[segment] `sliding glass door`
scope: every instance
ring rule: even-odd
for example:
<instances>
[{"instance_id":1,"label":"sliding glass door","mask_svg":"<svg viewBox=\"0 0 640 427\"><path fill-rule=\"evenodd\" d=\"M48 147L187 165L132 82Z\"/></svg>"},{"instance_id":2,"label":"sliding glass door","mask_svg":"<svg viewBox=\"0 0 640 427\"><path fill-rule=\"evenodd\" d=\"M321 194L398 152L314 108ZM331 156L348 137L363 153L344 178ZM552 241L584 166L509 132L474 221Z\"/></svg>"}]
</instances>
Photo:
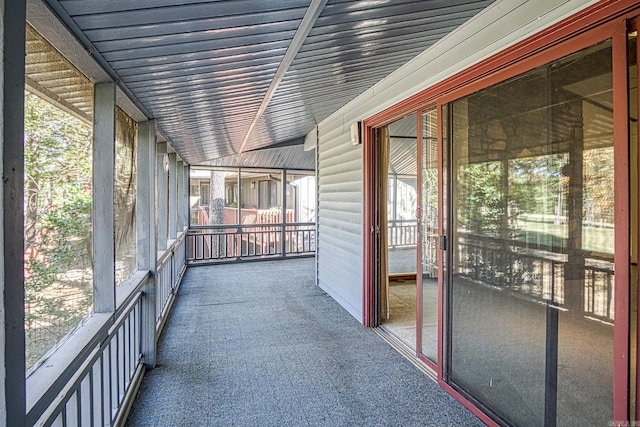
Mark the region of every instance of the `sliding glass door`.
<instances>
[{"instance_id":1,"label":"sliding glass door","mask_svg":"<svg viewBox=\"0 0 640 427\"><path fill-rule=\"evenodd\" d=\"M415 97L414 109L402 104L364 124L377 143L384 134L389 141L386 188L395 191L389 177L408 164L415 165L416 212L415 271L408 268L389 286L389 258L385 262L386 294L365 286L365 308L379 307L390 289L415 274L415 349L415 355L436 372L440 384L487 420L517 426L606 425L638 416L637 324L638 172L637 20L618 20L595 25L560 41L530 41L539 50L507 52L497 60L461 74ZM383 211L388 219L394 218L390 193L373 186L375 174L365 167L365 211ZM375 237L377 223L366 213L366 231ZM367 144L364 161L379 167L371 147ZM385 204L370 204L376 191ZM367 263L364 271L373 271L373 263ZM371 249L369 234L364 245ZM406 248L413 255L413 243Z\"/></svg>"},{"instance_id":2,"label":"sliding glass door","mask_svg":"<svg viewBox=\"0 0 640 427\"><path fill-rule=\"evenodd\" d=\"M506 421L521 426L555 425L557 419L564 425L608 425L613 419L614 325L617 320L614 310L614 170L612 42L606 41L450 103L452 151L451 189L452 193L450 314L449 381L484 404Z\"/></svg>"}]
</instances>

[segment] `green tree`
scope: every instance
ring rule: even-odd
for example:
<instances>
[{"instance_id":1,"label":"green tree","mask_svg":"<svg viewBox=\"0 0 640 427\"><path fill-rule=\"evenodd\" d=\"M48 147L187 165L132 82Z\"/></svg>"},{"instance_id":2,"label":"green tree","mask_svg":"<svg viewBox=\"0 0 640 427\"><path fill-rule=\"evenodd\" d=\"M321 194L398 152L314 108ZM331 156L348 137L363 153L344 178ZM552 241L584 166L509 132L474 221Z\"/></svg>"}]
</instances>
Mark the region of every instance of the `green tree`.
<instances>
[{"instance_id":1,"label":"green tree","mask_svg":"<svg viewBox=\"0 0 640 427\"><path fill-rule=\"evenodd\" d=\"M460 168L458 174L458 218L460 226L474 234L489 236L496 236L501 230L502 217L505 213L504 192L502 186L502 162L487 162L467 165Z\"/></svg>"},{"instance_id":2,"label":"green tree","mask_svg":"<svg viewBox=\"0 0 640 427\"><path fill-rule=\"evenodd\" d=\"M91 126L32 94L25 93L25 290L27 349L27 367L32 364L81 320L90 310L92 297L91 244Z\"/></svg>"}]
</instances>

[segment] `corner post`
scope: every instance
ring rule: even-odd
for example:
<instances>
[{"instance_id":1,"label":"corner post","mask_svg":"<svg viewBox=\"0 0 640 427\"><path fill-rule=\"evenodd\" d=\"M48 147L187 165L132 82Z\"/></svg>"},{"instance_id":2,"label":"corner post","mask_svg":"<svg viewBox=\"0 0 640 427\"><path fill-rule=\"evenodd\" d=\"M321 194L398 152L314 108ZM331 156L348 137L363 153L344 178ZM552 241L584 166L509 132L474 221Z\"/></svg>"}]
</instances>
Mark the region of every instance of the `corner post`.
<instances>
[{"instance_id":1,"label":"corner post","mask_svg":"<svg viewBox=\"0 0 640 427\"><path fill-rule=\"evenodd\" d=\"M24 76L26 4L24 0L0 0L0 96L2 100L0 107L2 118L0 122L0 162L2 162L3 184L0 196L2 207L0 214L3 226L0 230L0 251L1 255L0 276L3 290L0 294L0 346L2 350L0 357L0 383L3 397L0 401L0 425L18 426L26 423L24 299L24 218L24 151L23 147L24 125Z\"/></svg>"}]
</instances>

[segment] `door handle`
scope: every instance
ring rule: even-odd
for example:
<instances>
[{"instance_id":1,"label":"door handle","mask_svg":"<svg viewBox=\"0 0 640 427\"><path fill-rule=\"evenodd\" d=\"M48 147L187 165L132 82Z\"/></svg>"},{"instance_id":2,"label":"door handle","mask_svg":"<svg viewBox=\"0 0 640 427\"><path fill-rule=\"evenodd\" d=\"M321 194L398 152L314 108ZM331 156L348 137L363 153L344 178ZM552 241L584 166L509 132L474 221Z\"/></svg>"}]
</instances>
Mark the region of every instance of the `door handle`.
<instances>
[{"instance_id":1,"label":"door handle","mask_svg":"<svg viewBox=\"0 0 640 427\"><path fill-rule=\"evenodd\" d=\"M447 239L446 235L442 235L439 239L439 245L441 250L447 250Z\"/></svg>"}]
</instances>

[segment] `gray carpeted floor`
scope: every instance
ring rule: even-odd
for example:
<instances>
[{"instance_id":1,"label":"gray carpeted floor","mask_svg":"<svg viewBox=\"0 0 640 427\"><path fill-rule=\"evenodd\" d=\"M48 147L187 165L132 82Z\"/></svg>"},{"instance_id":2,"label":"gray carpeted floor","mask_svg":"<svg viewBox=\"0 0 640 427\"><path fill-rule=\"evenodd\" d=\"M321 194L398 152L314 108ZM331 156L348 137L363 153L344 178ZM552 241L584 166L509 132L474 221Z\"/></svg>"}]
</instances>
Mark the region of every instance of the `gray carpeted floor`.
<instances>
[{"instance_id":1,"label":"gray carpeted floor","mask_svg":"<svg viewBox=\"0 0 640 427\"><path fill-rule=\"evenodd\" d=\"M313 259L298 259L189 268L159 345L157 368L146 374L128 421L129 426L479 426L481 422L371 330L363 327L330 297L314 284Z\"/></svg>"}]
</instances>

